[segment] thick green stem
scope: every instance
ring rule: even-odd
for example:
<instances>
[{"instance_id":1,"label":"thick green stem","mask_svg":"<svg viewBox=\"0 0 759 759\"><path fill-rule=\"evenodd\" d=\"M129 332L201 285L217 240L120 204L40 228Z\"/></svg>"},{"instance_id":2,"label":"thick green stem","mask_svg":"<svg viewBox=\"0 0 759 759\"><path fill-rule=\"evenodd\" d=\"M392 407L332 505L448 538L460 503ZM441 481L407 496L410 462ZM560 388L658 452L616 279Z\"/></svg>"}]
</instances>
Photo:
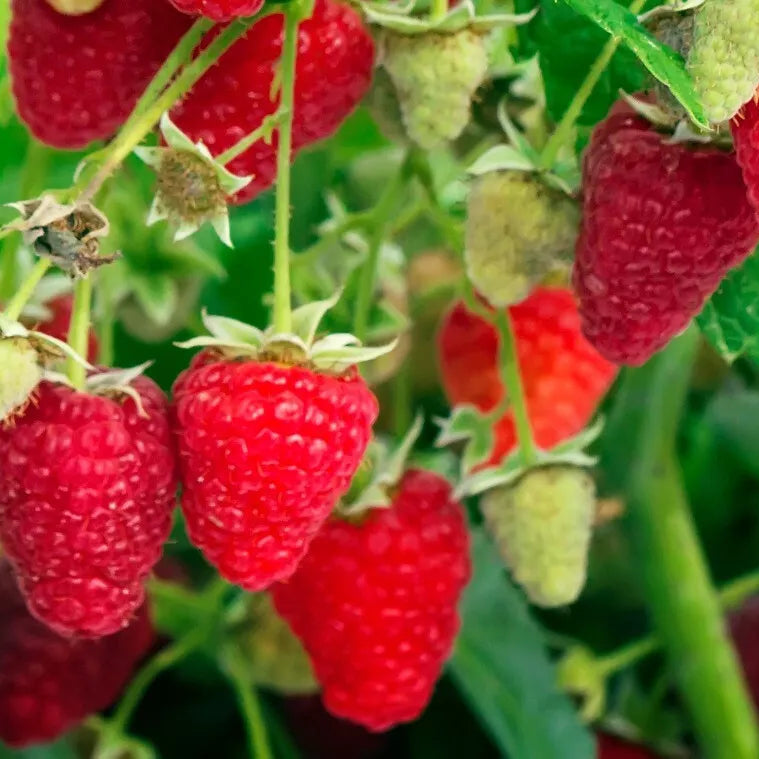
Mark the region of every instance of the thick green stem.
<instances>
[{"instance_id":1,"label":"thick green stem","mask_svg":"<svg viewBox=\"0 0 759 759\"><path fill-rule=\"evenodd\" d=\"M15 321L18 320L24 308L33 294L37 286L51 265L50 259L39 259L25 280L17 290L13 297L9 301L4 313L7 318Z\"/></svg>"},{"instance_id":2,"label":"thick green stem","mask_svg":"<svg viewBox=\"0 0 759 759\"><path fill-rule=\"evenodd\" d=\"M528 414L518 359L518 355L511 320L507 310L503 309L496 313L494 322L499 334L500 346L500 368L501 378L504 383L506 396L512 410L523 463L527 468L537 462L537 450L534 440Z\"/></svg>"},{"instance_id":3,"label":"thick green stem","mask_svg":"<svg viewBox=\"0 0 759 759\"><path fill-rule=\"evenodd\" d=\"M230 654L226 664L226 669L229 679L237 694L247 733L250 759L274 759L269 743L266 725L256 689L245 674L245 667L238 654Z\"/></svg>"},{"instance_id":4,"label":"thick green stem","mask_svg":"<svg viewBox=\"0 0 759 759\"><path fill-rule=\"evenodd\" d=\"M82 201L91 200L104 182L129 154L155 126L166 111L200 79L203 75L249 27L253 20L232 22L190 63L181 72L153 103L141 113L129 120L129 128L122 129L100 158L100 165L95 174L88 182L80 197ZM188 60L196 47L193 36L186 35L177 46L172 54L183 60Z\"/></svg>"},{"instance_id":5,"label":"thick green stem","mask_svg":"<svg viewBox=\"0 0 759 759\"><path fill-rule=\"evenodd\" d=\"M584 80L578 89L556 128L547 141L540 155L539 166L543 169L549 169L554 163L560 151L566 144L583 108L620 44L620 37L612 36L605 44L599 55L590 68ZM645 0L634 0L629 7L630 12L637 14L645 4Z\"/></svg>"},{"instance_id":6,"label":"thick green stem","mask_svg":"<svg viewBox=\"0 0 759 759\"><path fill-rule=\"evenodd\" d=\"M275 211L274 272L274 299L273 322L275 333L289 333L292 328L290 269L290 167L292 143L292 129L294 102L295 70L296 66L299 17L292 5L287 5L285 12L285 22L284 39L280 67L281 99L280 108L284 114L278 129L279 140L278 145Z\"/></svg>"},{"instance_id":7,"label":"thick green stem","mask_svg":"<svg viewBox=\"0 0 759 759\"><path fill-rule=\"evenodd\" d=\"M627 457L633 464L627 478L630 526L640 563L646 596L657 632L668 655L683 698L691 712L696 735L707 759L759 759L759 735L755 716L736 657L726 633L718 596L713 586L691 517L675 452L675 439L680 414L684 404L698 333L692 328L642 368L629 373L620 391L622 397L642 399L645 404L635 421L634 438L629 440ZM627 414L635 413L635 408L626 408Z\"/></svg>"},{"instance_id":8,"label":"thick green stem","mask_svg":"<svg viewBox=\"0 0 759 759\"><path fill-rule=\"evenodd\" d=\"M72 349L82 358L86 358L87 354L90 324L92 293L92 275L87 275L78 280L75 286L73 307L68 337L68 342ZM74 388L80 391L84 389L86 382L86 369L83 365L70 357L67 362L67 375Z\"/></svg>"},{"instance_id":9,"label":"thick green stem","mask_svg":"<svg viewBox=\"0 0 759 759\"><path fill-rule=\"evenodd\" d=\"M431 0L430 21L434 22L439 21L445 17L448 11L448 0Z\"/></svg>"}]
</instances>

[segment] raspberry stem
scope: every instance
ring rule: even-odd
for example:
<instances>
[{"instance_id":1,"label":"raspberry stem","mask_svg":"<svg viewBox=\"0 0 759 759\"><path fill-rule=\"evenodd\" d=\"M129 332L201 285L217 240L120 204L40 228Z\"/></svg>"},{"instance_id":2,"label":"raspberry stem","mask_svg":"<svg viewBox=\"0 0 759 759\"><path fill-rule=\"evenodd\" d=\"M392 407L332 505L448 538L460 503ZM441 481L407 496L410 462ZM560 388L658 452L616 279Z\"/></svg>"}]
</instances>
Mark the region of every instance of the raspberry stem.
<instances>
[{"instance_id":1,"label":"raspberry stem","mask_svg":"<svg viewBox=\"0 0 759 759\"><path fill-rule=\"evenodd\" d=\"M560 151L566 144L577 120L600 78L611 61L621 40L620 36L612 36L604 45L597 59L595 60L555 129L547 141L540 155L538 165L540 169L548 170L553 166ZM640 13L645 4L645 0L634 0L629 7L629 11L634 14Z\"/></svg>"},{"instance_id":2,"label":"raspberry stem","mask_svg":"<svg viewBox=\"0 0 759 759\"><path fill-rule=\"evenodd\" d=\"M443 19L448 12L448 0L432 0L430 11L430 22L437 22Z\"/></svg>"},{"instance_id":3,"label":"raspberry stem","mask_svg":"<svg viewBox=\"0 0 759 759\"><path fill-rule=\"evenodd\" d=\"M241 139L224 152L216 156L216 160L220 165L225 166L243 153L255 143L261 139L265 139L269 138L274 128L282 121L286 114L284 110L280 107L275 113L265 117L259 127L252 132Z\"/></svg>"},{"instance_id":4,"label":"raspberry stem","mask_svg":"<svg viewBox=\"0 0 759 759\"><path fill-rule=\"evenodd\" d=\"M500 349L500 373L505 386L507 397L512 409L517 436L520 448L520 454L525 467L529 467L537 462L537 450L534 440L528 414L521 375L511 319L507 309L501 309L495 313L494 323L499 333Z\"/></svg>"},{"instance_id":5,"label":"raspberry stem","mask_svg":"<svg viewBox=\"0 0 759 759\"><path fill-rule=\"evenodd\" d=\"M279 140L277 154L276 190L275 203L274 282L273 326L276 333L289 333L292 328L290 270L290 246L289 242L290 220L290 171L296 59L297 61L298 26L301 19L297 9L292 3L285 6L284 38L279 70L281 93L280 110L284 113L278 128Z\"/></svg>"},{"instance_id":6,"label":"raspberry stem","mask_svg":"<svg viewBox=\"0 0 759 759\"><path fill-rule=\"evenodd\" d=\"M624 435L628 443L624 452L625 482L629 500L629 522L642 573L646 597L657 632L670 659L683 698L693 717L695 732L708 759L757 759L759 755L759 731L740 668L725 630L718 596L713 586L689 508L676 455L676 437L698 339L698 332L692 327L640 369L628 373L620 389L617 407L607 429L607 436ZM611 472L614 462L607 462Z\"/></svg>"},{"instance_id":7,"label":"raspberry stem","mask_svg":"<svg viewBox=\"0 0 759 759\"><path fill-rule=\"evenodd\" d=\"M9 301L4 313L7 318L15 321L18 320L24 308L29 300L32 296L37 286L51 265L50 259L43 259L38 260L38 261L22 284L19 287L13 297Z\"/></svg>"},{"instance_id":8,"label":"raspberry stem","mask_svg":"<svg viewBox=\"0 0 759 759\"><path fill-rule=\"evenodd\" d=\"M90 324L92 293L92 275L87 275L78 280L74 288L74 297L72 313L68 337L68 342L72 349L81 357L86 357ZM75 389L82 391L85 387L86 381L86 368L80 363L69 357L67 361L67 375Z\"/></svg>"}]
</instances>

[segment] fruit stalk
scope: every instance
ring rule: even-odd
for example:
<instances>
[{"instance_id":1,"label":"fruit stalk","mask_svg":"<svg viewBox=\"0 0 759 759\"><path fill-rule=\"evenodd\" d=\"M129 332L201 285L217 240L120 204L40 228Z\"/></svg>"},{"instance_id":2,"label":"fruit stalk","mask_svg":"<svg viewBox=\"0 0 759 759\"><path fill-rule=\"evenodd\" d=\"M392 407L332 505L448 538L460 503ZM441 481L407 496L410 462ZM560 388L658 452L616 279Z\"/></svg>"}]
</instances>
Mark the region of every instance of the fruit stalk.
<instances>
[{"instance_id":1,"label":"fruit stalk","mask_svg":"<svg viewBox=\"0 0 759 759\"><path fill-rule=\"evenodd\" d=\"M259 127L249 134L242 138L225 151L216 156L216 160L220 165L225 166L246 151L255 143L263 138L267 138L270 134L272 129L281 122L285 115L284 111L281 108L273 114L265 118Z\"/></svg>"},{"instance_id":2,"label":"fruit stalk","mask_svg":"<svg viewBox=\"0 0 759 759\"><path fill-rule=\"evenodd\" d=\"M130 153L155 126L166 111L200 79L203 75L250 26L254 21L250 19L229 24L192 62L188 64L152 105L136 117L127 121L128 128L123 128L101 157L100 166L81 194L80 202L90 201L98 191L102 184ZM185 35L171 55L188 61L195 47L193 37ZM83 176L86 182L87 172ZM78 183L74 191L80 187Z\"/></svg>"},{"instance_id":3,"label":"fruit stalk","mask_svg":"<svg viewBox=\"0 0 759 759\"><path fill-rule=\"evenodd\" d=\"M12 320L18 320L24 308L34 292L37 286L51 265L50 259L39 259L25 280L20 286L10 300L4 312L4 316Z\"/></svg>"},{"instance_id":4,"label":"fruit stalk","mask_svg":"<svg viewBox=\"0 0 759 759\"><path fill-rule=\"evenodd\" d=\"M544 146L539 159L539 167L543 169L549 169L554 163L561 149L566 143L577 120L600 78L611 61L621 41L620 37L612 36L605 44L563 115L559 123ZM645 0L633 0L629 7L629 11L634 14L638 14L645 5Z\"/></svg>"},{"instance_id":5,"label":"fruit stalk","mask_svg":"<svg viewBox=\"0 0 759 759\"><path fill-rule=\"evenodd\" d=\"M279 139L277 157L275 212L274 269L274 296L273 325L276 333L289 333L292 327L290 272L290 247L289 242L290 212L290 165L292 145L292 133L294 102L295 72L297 53L299 15L291 3L285 6L284 38L280 64L280 78L281 94L280 109L283 115L278 128Z\"/></svg>"},{"instance_id":6,"label":"fruit stalk","mask_svg":"<svg viewBox=\"0 0 759 759\"><path fill-rule=\"evenodd\" d=\"M627 479L630 528L641 566L646 595L656 629L669 656L683 697L692 714L697 737L708 759L757 759L759 755L759 734L755 717L736 657L725 631L718 595L713 587L690 513L675 450L676 432L685 397L698 336L692 327L641 369L628 374L620 392L622 398L638 398L645 406L637 416L634 439L628 450L628 461L634 462Z\"/></svg>"},{"instance_id":7,"label":"fruit stalk","mask_svg":"<svg viewBox=\"0 0 759 759\"><path fill-rule=\"evenodd\" d=\"M84 276L77 281L74 288L74 301L68 337L68 343L81 358L87 356L91 312L92 290L92 276ZM84 389L86 380L86 369L83 364L70 357L67 361L67 375L74 388L80 391Z\"/></svg>"},{"instance_id":8,"label":"fruit stalk","mask_svg":"<svg viewBox=\"0 0 759 759\"><path fill-rule=\"evenodd\" d=\"M505 397L513 409L514 421L522 459L524 466L528 467L537 462L537 451L526 406L524 389L521 377L512 323L507 310L501 309L496 314L494 322L499 334L500 350L499 360L501 377L504 383L506 393ZM494 413L500 415L503 410L499 408Z\"/></svg>"}]
</instances>

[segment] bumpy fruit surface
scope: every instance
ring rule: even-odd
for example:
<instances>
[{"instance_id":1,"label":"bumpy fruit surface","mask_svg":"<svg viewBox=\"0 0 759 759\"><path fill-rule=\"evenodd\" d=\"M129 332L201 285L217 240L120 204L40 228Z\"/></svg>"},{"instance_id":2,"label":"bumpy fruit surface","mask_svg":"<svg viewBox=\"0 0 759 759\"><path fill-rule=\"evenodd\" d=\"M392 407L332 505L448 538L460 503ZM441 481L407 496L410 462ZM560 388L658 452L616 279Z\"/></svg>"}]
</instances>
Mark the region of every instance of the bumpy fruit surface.
<instances>
[{"instance_id":1,"label":"bumpy fruit surface","mask_svg":"<svg viewBox=\"0 0 759 759\"><path fill-rule=\"evenodd\" d=\"M642 746L627 742L607 734L600 733L598 736L598 759L656 759L656 755Z\"/></svg>"},{"instance_id":2,"label":"bumpy fruit surface","mask_svg":"<svg viewBox=\"0 0 759 759\"><path fill-rule=\"evenodd\" d=\"M467 28L453 33L442 34L431 32L413 35L387 32L384 38L382 62L394 83L407 133L412 140L425 149L433 149L459 136L469 121L472 97L487 73L488 62L485 39L479 34Z\"/></svg>"},{"instance_id":3,"label":"bumpy fruit surface","mask_svg":"<svg viewBox=\"0 0 759 759\"><path fill-rule=\"evenodd\" d=\"M537 445L546 450L581 431L589 421L616 375L616 366L600 356L582 335L577 307L571 292L562 288L539 287L524 302L508 308L513 327L529 418ZM497 332L491 324L458 302L444 319L438 337L439 360L444 388L451 404L472 404L484 412L490 412L501 402L504 391L499 372ZM508 410L494 428L495 443L490 461L495 464L515 448L517 440L512 413Z\"/></svg>"},{"instance_id":4,"label":"bumpy fruit surface","mask_svg":"<svg viewBox=\"0 0 759 759\"><path fill-rule=\"evenodd\" d=\"M486 491L481 500L481 508L489 529L495 540L502 558L533 603L546 607L566 605L577 599L585 583L588 553L595 510L595 487L592 477L584 470L568 466L550 466L529 471L512 486Z\"/></svg>"},{"instance_id":5,"label":"bumpy fruit surface","mask_svg":"<svg viewBox=\"0 0 759 759\"><path fill-rule=\"evenodd\" d=\"M615 362L634 365L642 363L684 329L729 270L745 258L757 242L759 230L735 156L713 148L671 142L624 104L618 104L607 119L595 129L583 163L583 215L572 280L579 297L584 334L602 355Z\"/></svg>"},{"instance_id":6,"label":"bumpy fruit surface","mask_svg":"<svg viewBox=\"0 0 759 759\"><path fill-rule=\"evenodd\" d=\"M751 99L759 83L759 49L756 44L756 38L759 31L759 0L721 0L717 2L706 2L697 8L694 15L693 40L685 63L708 119L713 123L723 122L733 117L744 103Z\"/></svg>"},{"instance_id":7,"label":"bumpy fruit surface","mask_svg":"<svg viewBox=\"0 0 759 759\"><path fill-rule=\"evenodd\" d=\"M269 594L259 593L248 596L246 620L239 633L238 641L253 683L284 695L309 694L319 689L317 685L309 659L301 644L284 621L276 612Z\"/></svg>"},{"instance_id":8,"label":"bumpy fruit surface","mask_svg":"<svg viewBox=\"0 0 759 759\"><path fill-rule=\"evenodd\" d=\"M226 579L249 590L260 590L292 574L325 519L349 486L365 451L378 410L375 398L354 369L341 376L316 373L308 369L278 363L225 360L210 353L200 353L173 387L183 490L182 505L190 538Z\"/></svg>"},{"instance_id":9,"label":"bumpy fruit surface","mask_svg":"<svg viewBox=\"0 0 759 759\"><path fill-rule=\"evenodd\" d=\"M379 732L419 716L428 702L459 627L457 602L469 576L468 535L461 506L452 499L450 485L438 475L413 469L402 478L390 507L369 510L356 524L333 517L312 542L310 550L291 579L272 588L275 605L304 644L323 689L324 704L330 712Z\"/></svg>"},{"instance_id":10,"label":"bumpy fruit surface","mask_svg":"<svg viewBox=\"0 0 759 759\"><path fill-rule=\"evenodd\" d=\"M359 102L369 87L374 59L374 46L357 13L347 6L327 0L317 0L311 17L299 26L293 125L293 153L308 145L331 135ZM282 48L283 16L275 13L259 21L218 61L172 111L171 118L178 127L196 142L202 140L214 155L219 154L259 127L265 118L276 111L279 102L270 95ZM269 144L261 139L228 165L229 170L240 176L252 175L255 179L234 197L235 202L246 202L271 185L276 173L277 132Z\"/></svg>"},{"instance_id":11,"label":"bumpy fruit surface","mask_svg":"<svg viewBox=\"0 0 759 759\"><path fill-rule=\"evenodd\" d=\"M15 570L31 613L63 636L106 636L127 626L144 598L143 581L159 558L170 530L176 489L175 464L165 398L156 385L144 377L132 383L142 400L143 416L131 396L96 397L46 382L40 383L34 404L7 429L0 431L0 541Z\"/></svg>"},{"instance_id":12,"label":"bumpy fruit surface","mask_svg":"<svg viewBox=\"0 0 759 759\"><path fill-rule=\"evenodd\" d=\"M190 17L176 11L164 0L106 0L94 11L80 15L64 15L54 10L46 0L13 0L8 46L8 54L13 91L19 115L39 140L56 148L80 148L93 141L111 136L126 119L143 90L191 23ZM51 50L55 56L56 65L51 65Z\"/></svg>"},{"instance_id":13,"label":"bumpy fruit surface","mask_svg":"<svg viewBox=\"0 0 759 759\"><path fill-rule=\"evenodd\" d=\"M740 112L731 122L731 130L735 147L737 160L741 168L744 181L747 187L749 199L754 209L759 215L759 102L753 99L744 105Z\"/></svg>"},{"instance_id":14,"label":"bumpy fruit surface","mask_svg":"<svg viewBox=\"0 0 759 759\"><path fill-rule=\"evenodd\" d=\"M579 211L575 203L563 193L548 186L537 177L521 171L488 172L474 180L468 197L465 257L469 279L475 287L493 306L504 307L523 300L539 282L563 265L567 268L576 239L579 221Z\"/></svg>"},{"instance_id":15,"label":"bumpy fruit surface","mask_svg":"<svg viewBox=\"0 0 759 759\"><path fill-rule=\"evenodd\" d=\"M0 426L4 423L12 423L14 416L23 410L29 402L34 391L42 378L42 373L37 352L31 344L25 338L0 338Z\"/></svg>"},{"instance_id":16,"label":"bumpy fruit surface","mask_svg":"<svg viewBox=\"0 0 759 759\"><path fill-rule=\"evenodd\" d=\"M223 22L242 17L251 16L258 12L263 5L263 0L169 0L177 9L185 13L204 16L218 22Z\"/></svg>"},{"instance_id":17,"label":"bumpy fruit surface","mask_svg":"<svg viewBox=\"0 0 759 759\"><path fill-rule=\"evenodd\" d=\"M8 565L4 563L0 568L0 741L16 748L51 741L92 714L107 707L114 701L130 677L136 665L152 645L155 637L146 607L141 608L128 628L114 635L96 640L71 640L59 636L30 615L15 584Z\"/></svg>"}]
</instances>

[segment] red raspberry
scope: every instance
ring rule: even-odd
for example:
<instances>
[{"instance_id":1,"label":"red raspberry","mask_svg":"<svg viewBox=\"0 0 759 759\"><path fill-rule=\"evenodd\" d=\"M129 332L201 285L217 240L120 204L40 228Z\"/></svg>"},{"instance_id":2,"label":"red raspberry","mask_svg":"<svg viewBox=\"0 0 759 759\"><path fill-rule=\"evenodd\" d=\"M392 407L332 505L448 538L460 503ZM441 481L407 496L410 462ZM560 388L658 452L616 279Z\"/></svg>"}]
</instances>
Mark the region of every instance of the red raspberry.
<instances>
[{"instance_id":1,"label":"red raspberry","mask_svg":"<svg viewBox=\"0 0 759 759\"><path fill-rule=\"evenodd\" d=\"M174 7L187 14L204 16L218 22L225 22L237 18L255 15L263 5L264 0L170 0Z\"/></svg>"},{"instance_id":2,"label":"red raspberry","mask_svg":"<svg viewBox=\"0 0 759 759\"><path fill-rule=\"evenodd\" d=\"M606 734L598 734L598 759L656 759L656 755L641 746L626 742Z\"/></svg>"},{"instance_id":3,"label":"red raspberry","mask_svg":"<svg viewBox=\"0 0 759 759\"><path fill-rule=\"evenodd\" d=\"M374 46L357 13L349 7L329 0L316 0L313 16L300 25L296 74L293 132L293 153L306 146L331 135L359 102L369 87L373 68ZM276 13L257 22L196 85L189 95L171 111L172 120L195 141L202 140L215 156L227 149L260 126L264 118L276 111L279 102L271 99L272 84L282 48L283 16ZM253 175L254 179L235 197L234 202L245 203L271 185L275 178L277 135L275 131L271 145L260 140L227 166L236 175Z\"/></svg>"},{"instance_id":4,"label":"red raspberry","mask_svg":"<svg viewBox=\"0 0 759 759\"><path fill-rule=\"evenodd\" d=\"M418 717L427 705L460 625L456 605L470 574L467 531L461 506L452 499L450 484L436 474L412 469L401 480L390 508L374 508L356 523L334 518L325 524L292 578L271 588L275 606L304 644L323 689L324 704L330 712L378 732Z\"/></svg>"},{"instance_id":5,"label":"red raspberry","mask_svg":"<svg viewBox=\"0 0 759 759\"><path fill-rule=\"evenodd\" d=\"M0 568L0 740L13 747L52 741L91 714L107 707L115 700L131 676L135 666L153 644L155 637L146 606L142 607L129 627L117 634L96 640L72 640L61 637L30 616L12 578L9 567L6 562Z\"/></svg>"},{"instance_id":6,"label":"red raspberry","mask_svg":"<svg viewBox=\"0 0 759 759\"><path fill-rule=\"evenodd\" d=\"M759 104L755 98L744 105L739 113L731 122L731 129L736 152L737 161L742 170L743 178L748 190L748 197L755 210L759 213Z\"/></svg>"},{"instance_id":7,"label":"red raspberry","mask_svg":"<svg viewBox=\"0 0 759 759\"><path fill-rule=\"evenodd\" d=\"M13 0L8 50L13 89L19 115L38 139L54 147L63 148L80 148L95 140L109 137L125 121L143 90L191 23L191 19L175 10L166 2L155 0L105 0L102 5L90 13L74 16L61 14L52 9L46 0Z\"/></svg>"},{"instance_id":8,"label":"red raspberry","mask_svg":"<svg viewBox=\"0 0 759 759\"><path fill-rule=\"evenodd\" d=\"M190 538L225 578L251 591L259 590L292 574L325 519L349 486L365 452L378 411L376 399L354 369L339 377L277 363L225 360L205 351L197 356L175 384L174 395L183 491L182 505Z\"/></svg>"},{"instance_id":9,"label":"red raspberry","mask_svg":"<svg viewBox=\"0 0 759 759\"><path fill-rule=\"evenodd\" d=\"M141 396L145 417L128 395L115 399L88 395L43 381L38 388L36 402L9 428L0 430L0 540L16 571L31 613L60 634L96 637L111 634L126 626L144 598L143 581L161 555L162 547L169 534L176 489L175 466L165 398L156 385L146 378L138 378L132 385Z\"/></svg>"},{"instance_id":10,"label":"red raspberry","mask_svg":"<svg viewBox=\"0 0 759 759\"><path fill-rule=\"evenodd\" d=\"M588 422L616 375L617 368L597 353L581 334L579 317L573 295L565 288L538 288L524 301L508 308L515 334L518 356L528 412L537 445L547 450L581 431ZM486 414L500 404L503 394L498 362L499 341L496 331L487 321L467 310L463 303L457 303L446 317L438 335L439 357L445 391L452 404L473 404ZM508 410L495 427L495 443L490 463L497 463L515 448L517 441L512 412Z\"/></svg>"},{"instance_id":11,"label":"red raspberry","mask_svg":"<svg viewBox=\"0 0 759 759\"><path fill-rule=\"evenodd\" d=\"M49 319L38 324L30 323L29 327L49 335L62 341L67 341L73 307L73 300L71 295L63 295L45 303L44 306L52 312ZM89 330L87 357L89 361L94 361L98 353L98 342L94 332Z\"/></svg>"},{"instance_id":12,"label":"red raspberry","mask_svg":"<svg viewBox=\"0 0 759 759\"><path fill-rule=\"evenodd\" d=\"M583 216L572 281L579 296L584 334L605 357L620 363L640 365L688 325L728 271L747 256L759 238L759 226L746 196L746 188L734 155L713 148L672 142L624 104L618 104L595 130L583 163Z\"/></svg>"}]
</instances>

